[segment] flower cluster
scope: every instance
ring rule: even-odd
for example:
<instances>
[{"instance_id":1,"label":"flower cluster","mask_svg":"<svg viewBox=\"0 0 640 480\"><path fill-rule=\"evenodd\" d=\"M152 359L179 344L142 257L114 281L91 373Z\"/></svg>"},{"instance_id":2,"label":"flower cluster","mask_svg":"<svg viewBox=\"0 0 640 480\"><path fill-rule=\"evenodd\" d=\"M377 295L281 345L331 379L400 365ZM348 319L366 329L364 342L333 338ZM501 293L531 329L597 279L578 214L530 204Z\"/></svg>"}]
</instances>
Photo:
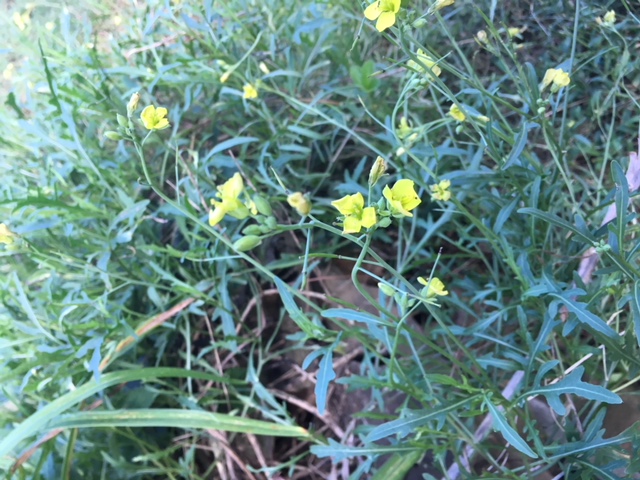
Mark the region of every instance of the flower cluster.
<instances>
[{"instance_id":1,"label":"flower cluster","mask_svg":"<svg viewBox=\"0 0 640 480\"><path fill-rule=\"evenodd\" d=\"M569 74L561 69L557 69L551 68L546 71L545 75L541 84L541 91L545 89L550 85L551 87L551 92L555 93L564 87L568 86L570 83L570 78Z\"/></svg>"},{"instance_id":2,"label":"flower cluster","mask_svg":"<svg viewBox=\"0 0 640 480\"><path fill-rule=\"evenodd\" d=\"M422 202L415 190L415 185L412 180L400 179L391 187L385 186L383 190L383 199L375 205L365 206L365 201L363 196L360 192L345 196L331 203L339 211L342 216L343 233L358 233L364 228L370 228L377 225L384 227L390 225L392 217L398 218L403 217L413 217L412 211ZM386 163L382 157L378 157L372 166L369 176L369 186L373 187L386 173Z\"/></svg>"}]
</instances>

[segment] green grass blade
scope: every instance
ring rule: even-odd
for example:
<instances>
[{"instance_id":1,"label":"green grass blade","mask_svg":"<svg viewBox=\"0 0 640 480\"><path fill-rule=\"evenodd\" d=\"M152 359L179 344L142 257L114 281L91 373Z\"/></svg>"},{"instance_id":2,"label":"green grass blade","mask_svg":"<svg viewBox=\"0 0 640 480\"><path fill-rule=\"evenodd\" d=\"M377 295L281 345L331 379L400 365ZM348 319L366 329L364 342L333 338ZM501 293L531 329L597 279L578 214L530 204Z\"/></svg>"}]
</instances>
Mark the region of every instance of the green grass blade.
<instances>
[{"instance_id":1,"label":"green grass blade","mask_svg":"<svg viewBox=\"0 0 640 480\"><path fill-rule=\"evenodd\" d=\"M165 427L220 430L222 431L281 437L293 437L306 438L310 435L307 430L301 427L289 425L285 425L248 418L196 410L162 409L133 409L129 410L95 411L76 412L56 418L47 425L47 429L64 428L145 427Z\"/></svg>"},{"instance_id":2,"label":"green grass blade","mask_svg":"<svg viewBox=\"0 0 640 480\"><path fill-rule=\"evenodd\" d=\"M87 398L113 385L135 381L152 381L159 378L171 377L178 378L193 378L225 383L230 383L228 380L213 374L176 368L147 368L109 373L102 375L99 381L92 380L73 391L66 394L40 409L25 420L0 441L0 458L10 454L23 440L36 435L47 429L47 425L65 411Z\"/></svg>"}]
</instances>

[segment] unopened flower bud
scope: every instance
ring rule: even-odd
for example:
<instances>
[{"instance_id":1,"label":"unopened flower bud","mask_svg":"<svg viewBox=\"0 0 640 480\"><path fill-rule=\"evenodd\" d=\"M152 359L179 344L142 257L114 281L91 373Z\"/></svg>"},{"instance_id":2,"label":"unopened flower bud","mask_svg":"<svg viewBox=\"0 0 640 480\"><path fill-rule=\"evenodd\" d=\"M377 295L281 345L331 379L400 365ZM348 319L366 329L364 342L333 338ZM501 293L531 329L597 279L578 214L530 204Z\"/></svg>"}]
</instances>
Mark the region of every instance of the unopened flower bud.
<instances>
[{"instance_id":1,"label":"unopened flower bud","mask_svg":"<svg viewBox=\"0 0 640 480\"><path fill-rule=\"evenodd\" d=\"M445 7L454 4L455 0L437 0L433 7L435 12Z\"/></svg>"},{"instance_id":2,"label":"unopened flower bud","mask_svg":"<svg viewBox=\"0 0 640 480\"><path fill-rule=\"evenodd\" d=\"M311 210L312 206L307 196L299 192L294 192L287 197L287 201L289 205L295 209L301 216L305 216L309 214Z\"/></svg>"},{"instance_id":3,"label":"unopened flower bud","mask_svg":"<svg viewBox=\"0 0 640 480\"><path fill-rule=\"evenodd\" d=\"M418 29L422 27L427 23L426 19L422 18L419 18L413 22L412 27Z\"/></svg>"},{"instance_id":4,"label":"unopened flower bud","mask_svg":"<svg viewBox=\"0 0 640 480\"><path fill-rule=\"evenodd\" d=\"M225 83L231 75L232 71L225 71L220 77L220 81L221 83Z\"/></svg>"},{"instance_id":5,"label":"unopened flower bud","mask_svg":"<svg viewBox=\"0 0 640 480\"><path fill-rule=\"evenodd\" d=\"M131 117L137 108L141 95L137 92L135 92L131 97L127 105L127 116Z\"/></svg>"},{"instance_id":6,"label":"unopened flower bud","mask_svg":"<svg viewBox=\"0 0 640 480\"><path fill-rule=\"evenodd\" d=\"M406 149L404 147L400 147L396 150L395 155L399 157L405 154L406 153Z\"/></svg>"},{"instance_id":7,"label":"unopened flower bud","mask_svg":"<svg viewBox=\"0 0 640 480\"><path fill-rule=\"evenodd\" d=\"M261 244L262 240L260 236L254 235L247 235L243 237L234 242L233 247L236 251L243 252L250 250Z\"/></svg>"},{"instance_id":8,"label":"unopened flower bud","mask_svg":"<svg viewBox=\"0 0 640 480\"><path fill-rule=\"evenodd\" d=\"M118 115L116 116L118 124L123 128L128 128L128 119L124 116L120 114L116 114Z\"/></svg>"},{"instance_id":9,"label":"unopened flower bud","mask_svg":"<svg viewBox=\"0 0 640 480\"><path fill-rule=\"evenodd\" d=\"M258 212L263 215L268 216L272 215L273 211L268 201L263 197L257 194L255 194L252 199L256 207Z\"/></svg>"},{"instance_id":10,"label":"unopened flower bud","mask_svg":"<svg viewBox=\"0 0 640 480\"><path fill-rule=\"evenodd\" d=\"M391 297L395 294L396 290L394 288L387 284L379 281L378 286L379 288L386 296Z\"/></svg>"},{"instance_id":11,"label":"unopened flower bud","mask_svg":"<svg viewBox=\"0 0 640 480\"><path fill-rule=\"evenodd\" d=\"M259 69L260 69L262 73L266 75L270 73L270 71L266 64L264 62L260 62L259 65Z\"/></svg>"},{"instance_id":12,"label":"unopened flower bud","mask_svg":"<svg viewBox=\"0 0 640 480\"><path fill-rule=\"evenodd\" d=\"M368 180L369 186L373 187L385 173L387 169L387 164L385 160L380 156L378 156L375 161L370 171Z\"/></svg>"},{"instance_id":13,"label":"unopened flower bud","mask_svg":"<svg viewBox=\"0 0 640 480\"><path fill-rule=\"evenodd\" d=\"M115 131L106 131L104 134L105 137L111 140L116 141L123 139L122 135Z\"/></svg>"},{"instance_id":14,"label":"unopened flower bud","mask_svg":"<svg viewBox=\"0 0 640 480\"><path fill-rule=\"evenodd\" d=\"M245 235L259 235L263 233L259 225L253 224L246 227L241 231Z\"/></svg>"},{"instance_id":15,"label":"unopened flower bud","mask_svg":"<svg viewBox=\"0 0 640 480\"><path fill-rule=\"evenodd\" d=\"M277 226L277 221L275 217L271 216L267 217L264 223L266 227L270 230L274 230Z\"/></svg>"}]
</instances>

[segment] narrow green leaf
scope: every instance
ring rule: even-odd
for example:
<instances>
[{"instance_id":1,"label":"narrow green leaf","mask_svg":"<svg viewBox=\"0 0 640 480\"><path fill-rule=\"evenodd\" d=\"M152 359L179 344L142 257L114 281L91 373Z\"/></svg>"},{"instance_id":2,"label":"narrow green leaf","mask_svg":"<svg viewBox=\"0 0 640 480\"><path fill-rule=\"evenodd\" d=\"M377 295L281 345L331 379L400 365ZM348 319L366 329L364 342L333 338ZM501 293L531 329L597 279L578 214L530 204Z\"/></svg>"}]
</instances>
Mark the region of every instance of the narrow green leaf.
<instances>
[{"instance_id":1,"label":"narrow green leaf","mask_svg":"<svg viewBox=\"0 0 640 480\"><path fill-rule=\"evenodd\" d=\"M337 377L333 368L332 353L331 347L329 347L319 364L319 369L317 375L315 390L317 408L320 415L324 415L326 404L327 394L330 382Z\"/></svg>"},{"instance_id":2,"label":"narrow green leaf","mask_svg":"<svg viewBox=\"0 0 640 480\"><path fill-rule=\"evenodd\" d=\"M259 139L255 137L235 137L228 140L222 142L217 145L211 150L207 156L208 157L212 156L216 154L233 148L242 145L258 141Z\"/></svg>"},{"instance_id":3,"label":"narrow green leaf","mask_svg":"<svg viewBox=\"0 0 640 480\"><path fill-rule=\"evenodd\" d=\"M624 255L624 242L626 226L626 214L629 201L629 186L626 177L622 168L617 161L613 161L611 167L612 175L616 185L615 201L616 207L617 217L615 221L616 230L616 234L618 241L618 251L615 251L616 254Z\"/></svg>"},{"instance_id":4,"label":"narrow green leaf","mask_svg":"<svg viewBox=\"0 0 640 480\"><path fill-rule=\"evenodd\" d=\"M636 280L633 287L631 294L631 302L630 302L632 310L634 327L634 331L639 347L640 345L640 280Z\"/></svg>"},{"instance_id":5,"label":"narrow green leaf","mask_svg":"<svg viewBox=\"0 0 640 480\"><path fill-rule=\"evenodd\" d=\"M372 478L372 480L404 480L406 477L409 470L421 460L425 453L424 450L415 450L401 453L396 453L389 458L379 470L375 474Z\"/></svg>"},{"instance_id":6,"label":"narrow green leaf","mask_svg":"<svg viewBox=\"0 0 640 480\"><path fill-rule=\"evenodd\" d=\"M525 121L517 135L514 142L513 148L504 164L502 165L501 170L505 170L519 160L524 149L527 144L528 134L529 130L533 128L538 126L538 124L531 122L527 122Z\"/></svg>"},{"instance_id":7,"label":"narrow green leaf","mask_svg":"<svg viewBox=\"0 0 640 480\"><path fill-rule=\"evenodd\" d=\"M349 458L358 457L362 457L394 453L412 452L417 450L423 453L423 449L418 447L393 445L389 446L370 445L363 447L354 447L341 444L333 439L328 439L329 445L315 445L310 448L311 452L319 458L323 458L332 457L334 464Z\"/></svg>"},{"instance_id":8,"label":"narrow green leaf","mask_svg":"<svg viewBox=\"0 0 640 480\"><path fill-rule=\"evenodd\" d=\"M35 436L44 431L47 424L68 409L85 399L113 385L135 381L151 381L163 377L193 378L225 383L231 383L228 379L213 374L176 368L166 368L147 368L108 373L102 375L99 381L92 380L72 391L60 397L37 411L26 419L0 441L0 458L10 454L14 449L19 447L20 442L30 437Z\"/></svg>"},{"instance_id":9,"label":"narrow green leaf","mask_svg":"<svg viewBox=\"0 0 640 480\"><path fill-rule=\"evenodd\" d=\"M307 318L303 311L297 306L293 297L289 291L289 287L280 279L278 277L274 277L274 281L278 290L284 306L292 320L299 326L302 331L312 338L321 338L323 334L322 330Z\"/></svg>"},{"instance_id":10,"label":"narrow green leaf","mask_svg":"<svg viewBox=\"0 0 640 480\"><path fill-rule=\"evenodd\" d=\"M568 310L575 314L578 320L582 323L587 325L596 331L605 335L611 338L619 338L618 334L605 322L594 314L587 310L587 304L580 302L574 300L568 296L564 296L554 293L547 294L558 299L566 306Z\"/></svg>"},{"instance_id":11,"label":"narrow green leaf","mask_svg":"<svg viewBox=\"0 0 640 480\"><path fill-rule=\"evenodd\" d=\"M364 323L368 325L381 325L390 327L394 327L394 324L366 312L360 312L350 309L332 308L324 310L321 314L324 318L337 318Z\"/></svg>"},{"instance_id":12,"label":"narrow green leaf","mask_svg":"<svg viewBox=\"0 0 640 480\"><path fill-rule=\"evenodd\" d=\"M398 434L400 437L404 437L414 432L418 428L431 421L438 420L443 420L446 414L459 408L473 401L475 397L470 397L462 401L434 410L409 411L405 417L382 424L374 428L366 437L364 441L367 443Z\"/></svg>"},{"instance_id":13,"label":"narrow green leaf","mask_svg":"<svg viewBox=\"0 0 640 480\"><path fill-rule=\"evenodd\" d=\"M555 215L553 215L535 208L524 207L518 210L519 213L528 214L545 221L550 224L558 226L574 233L584 241L590 245L595 242L595 238L586 232L583 232L573 225L560 218Z\"/></svg>"},{"instance_id":14,"label":"narrow green leaf","mask_svg":"<svg viewBox=\"0 0 640 480\"><path fill-rule=\"evenodd\" d=\"M590 400L611 404L618 404L622 403L622 399L616 394L603 387L585 382L581 380L585 368L581 365L563 379L553 384L538 388L530 392L526 395L544 395L550 405L558 415L565 415L566 409L560 399L560 395L565 394L574 394Z\"/></svg>"},{"instance_id":15,"label":"narrow green leaf","mask_svg":"<svg viewBox=\"0 0 640 480\"><path fill-rule=\"evenodd\" d=\"M64 415L54 419L47 425L47 429L64 428L121 427L169 427L189 429L206 429L280 437L296 437L303 438L308 437L308 431L302 427L278 424L250 418L195 410L163 409L133 409L129 410L97 411L85 411Z\"/></svg>"},{"instance_id":16,"label":"narrow green leaf","mask_svg":"<svg viewBox=\"0 0 640 480\"><path fill-rule=\"evenodd\" d=\"M493 418L494 426L502 435L506 441L519 451L524 454L532 458L538 458L538 456L528 445L515 429L512 428L508 423L502 412L487 399L485 402Z\"/></svg>"}]
</instances>

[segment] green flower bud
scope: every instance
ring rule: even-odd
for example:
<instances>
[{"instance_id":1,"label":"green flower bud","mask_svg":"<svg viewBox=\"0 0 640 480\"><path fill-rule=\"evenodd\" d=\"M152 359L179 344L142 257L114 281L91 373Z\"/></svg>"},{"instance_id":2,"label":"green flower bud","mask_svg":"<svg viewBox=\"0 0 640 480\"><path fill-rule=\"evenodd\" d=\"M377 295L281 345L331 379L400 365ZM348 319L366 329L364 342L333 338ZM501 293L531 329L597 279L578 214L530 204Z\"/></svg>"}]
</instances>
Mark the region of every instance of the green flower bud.
<instances>
[{"instance_id":1,"label":"green flower bud","mask_svg":"<svg viewBox=\"0 0 640 480\"><path fill-rule=\"evenodd\" d=\"M260 225L253 224L246 227L241 232L245 235L259 235L266 232L263 232L260 226Z\"/></svg>"},{"instance_id":2,"label":"green flower bud","mask_svg":"<svg viewBox=\"0 0 640 480\"><path fill-rule=\"evenodd\" d=\"M260 213L266 216L271 216L273 212L271 207L268 201L263 197L257 194L255 194L252 199L259 213Z\"/></svg>"},{"instance_id":3,"label":"green flower bud","mask_svg":"<svg viewBox=\"0 0 640 480\"><path fill-rule=\"evenodd\" d=\"M122 135L117 132L113 131L106 131L104 134L105 137L111 140L117 141L123 139Z\"/></svg>"},{"instance_id":4,"label":"green flower bud","mask_svg":"<svg viewBox=\"0 0 640 480\"><path fill-rule=\"evenodd\" d=\"M234 242L233 247L236 251L240 252L244 252L250 250L254 248L262 243L261 237L254 235L247 235L243 237Z\"/></svg>"},{"instance_id":5,"label":"green flower bud","mask_svg":"<svg viewBox=\"0 0 640 480\"><path fill-rule=\"evenodd\" d=\"M269 216L265 221L265 226L266 226L271 230L273 230L277 228L277 221L275 217L271 216Z\"/></svg>"},{"instance_id":6,"label":"green flower bud","mask_svg":"<svg viewBox=\"0 0 640 480\"><path fill-rule=\"evenodd\" d=\"M117 114L117 121L119 125L123 128L128 128L128 119L124 116L120 114Z\"/></svg>"},{"instance_id":7,"label":"green flower bud","mask_svg":"<svg viewBox=\"0 0 640 480\"><path fill-rule=\"evenodd\" d=\"M427 22L424 18L420 18L413 22L412 27L417 29L423 27Z\"/></svg>"},{"instance_id":8,"label":"green flower bud","mask_svg":"<svg viewBox=\"0 0 640 480\"><path fill-rule=\"evenodd\" d=\"M389 285L379 281L378 286L379 288L386 296L391 297L395 294L396 290L392 287Z\"/></svg>"},{"instance_id":9,"label":"green flower bud","mask_svg":"<svg viewBox=\"0 0 640 480\"><path fill-rule=\"evenodd\" d=\"M391 218L389 217L382 217L378 222L378 226L382 228L387 228L392 222Z\"/></svg>"}]
</instances>

